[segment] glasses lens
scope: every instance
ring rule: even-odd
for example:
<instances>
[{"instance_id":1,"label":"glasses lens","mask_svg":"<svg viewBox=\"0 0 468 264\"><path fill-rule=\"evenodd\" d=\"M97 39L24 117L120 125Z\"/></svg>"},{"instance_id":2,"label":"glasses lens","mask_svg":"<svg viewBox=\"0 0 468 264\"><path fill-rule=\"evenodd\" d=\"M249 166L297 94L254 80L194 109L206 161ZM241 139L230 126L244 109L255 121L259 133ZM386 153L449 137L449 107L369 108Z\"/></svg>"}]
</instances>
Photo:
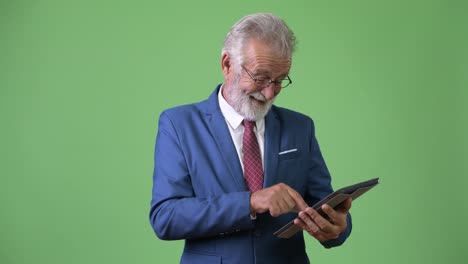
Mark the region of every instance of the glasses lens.
<instances>
[{"instance_id":1,"label":"glasses lens","mask_svg":"<svg viewBox=\"0 0 468 264\"><path fill-rule=\"evenodd\" d=\"M257 86L263 88L269 85L270 84L269 80L263 79L258 79L255 81L256 85Z\"/></svg>"},{"instance_id":2,"label":"glasses lens","mask_svg":"<svg viewBox=\"0 0 468 264\"><path fill-rule=\"evenodd\" d=\"M286 88L291 82L289 79L285 79L281 81L281 86L282 88Z\"/></svg>"},{"instance_id":3,"label":"glasses lens","mask_svg":"<svg viewBox=\"0 0 468 264\"><path fill-rule=\"evenodd\" d=\"M291 82L287 79L279 81L271 82L268 80L264 80L257 79L255 82L256 86L260 88L264 88L270 85L271 83L274 87L279 88L284 88L290 85Z\"/></svg>"}]
</instances>

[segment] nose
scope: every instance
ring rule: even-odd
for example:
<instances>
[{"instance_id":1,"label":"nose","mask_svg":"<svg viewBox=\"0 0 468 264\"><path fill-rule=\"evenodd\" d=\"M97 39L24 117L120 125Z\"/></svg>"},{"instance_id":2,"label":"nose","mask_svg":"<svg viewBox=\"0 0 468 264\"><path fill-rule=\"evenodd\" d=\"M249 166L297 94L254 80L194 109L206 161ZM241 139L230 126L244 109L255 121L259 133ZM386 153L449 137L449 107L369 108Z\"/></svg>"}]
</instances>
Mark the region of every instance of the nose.
<instances>
[{"instance_id":1,"label":"nose","mask_svg":"<svg viewBox=\"0 0 468 264\"><path fill-rule=\"evenodd\" d=\"M269 83L269 85L264 88L260 91L265 97L267 100L271 100L280 92L281 88L279 88L273 83Z\"/></svg>"}]
</instances>

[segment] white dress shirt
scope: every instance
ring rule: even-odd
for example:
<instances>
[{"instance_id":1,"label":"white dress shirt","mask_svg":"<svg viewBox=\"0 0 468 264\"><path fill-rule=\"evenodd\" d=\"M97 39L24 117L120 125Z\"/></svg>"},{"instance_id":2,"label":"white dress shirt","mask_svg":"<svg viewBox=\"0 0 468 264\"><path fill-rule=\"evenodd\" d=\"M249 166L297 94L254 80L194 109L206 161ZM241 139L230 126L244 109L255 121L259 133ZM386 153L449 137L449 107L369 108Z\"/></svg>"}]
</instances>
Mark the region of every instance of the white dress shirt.
<instances>
[{"instance_id":1,"label":"white dress shirt","mask_svg":"<svg viewBox=\"0 0 468 264\"><path fill-rule=\"evenodd\" d=\"M234 144L238 154L239 160L243 170L244 170L243 161L242 157L243 157L242 151L243 143L243 139L244 127L242 124L244 117L242 116L233 109L231 105L229 105L222 95L223 85L218 94L218 99L220 108L228 127ZM263 119L256 121L256 125L254 129L257 139L259 145L262 163L262 167L264 168L264 142L265 122L264 117Z\"/></svg>"}]
</instances>

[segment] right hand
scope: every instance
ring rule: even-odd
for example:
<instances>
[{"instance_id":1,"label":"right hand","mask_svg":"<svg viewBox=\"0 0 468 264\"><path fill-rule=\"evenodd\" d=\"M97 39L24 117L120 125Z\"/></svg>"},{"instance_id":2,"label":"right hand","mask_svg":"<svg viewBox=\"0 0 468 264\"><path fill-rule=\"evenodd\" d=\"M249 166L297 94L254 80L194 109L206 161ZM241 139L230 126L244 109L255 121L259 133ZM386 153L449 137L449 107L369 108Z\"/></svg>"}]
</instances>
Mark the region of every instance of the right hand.
<instances>
[{"instance_id":1,"label":"right hand","mask_svg":"<svg viewBox=\"0 0 468 264\"><path fill-rule=\"evenodd\" d=\"M272 215L270 216L276 217L282 214L290 212L297 212L305 210L308 206L299 193L289 186L283 183L279 183L270 187L252 193L250 200L251 213L264 213L268 211Z\"/></svg>"}]
</instances>

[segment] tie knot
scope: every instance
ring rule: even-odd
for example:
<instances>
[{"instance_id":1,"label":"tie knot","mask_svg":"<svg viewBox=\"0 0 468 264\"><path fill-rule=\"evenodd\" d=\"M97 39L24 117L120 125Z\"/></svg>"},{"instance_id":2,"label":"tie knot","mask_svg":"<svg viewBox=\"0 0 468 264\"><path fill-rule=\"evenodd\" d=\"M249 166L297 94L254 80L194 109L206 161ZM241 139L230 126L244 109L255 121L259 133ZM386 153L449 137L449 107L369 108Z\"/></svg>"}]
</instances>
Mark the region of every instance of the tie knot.
<instances>
[{"instance_id":1,"label":"tie knot","mask_svg":"<svg viewBox=\"0 0 468 264\"><path fill-rule=\"evenodd\" d=\"M253 121L246 120L244 118L243 122L242 122L246 130L253 131L253 127L254 128L256 123L257 122Z\"/></svg>"}]
</instances>

